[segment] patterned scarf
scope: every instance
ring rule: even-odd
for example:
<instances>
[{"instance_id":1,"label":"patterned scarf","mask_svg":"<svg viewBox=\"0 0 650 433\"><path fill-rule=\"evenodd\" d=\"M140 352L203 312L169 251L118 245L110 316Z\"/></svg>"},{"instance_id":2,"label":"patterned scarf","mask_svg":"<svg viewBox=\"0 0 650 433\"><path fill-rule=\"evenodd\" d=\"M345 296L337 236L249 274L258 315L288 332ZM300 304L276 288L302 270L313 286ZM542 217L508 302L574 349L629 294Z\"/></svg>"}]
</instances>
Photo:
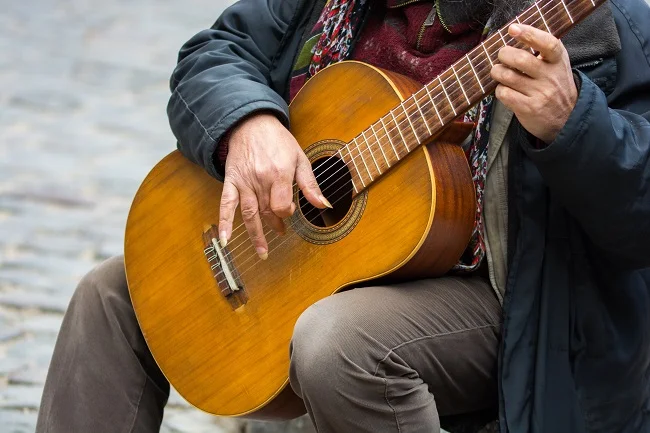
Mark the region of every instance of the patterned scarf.
<instances>
[{"instance_id":1,"label":"patterned scarf","mask_svg":"<svg viewBox=\"0 0 650 433\"><path fill-rule=\"evenodd\" d=\"M293 99L303 85L320 70L329 65L346 59L350 56L352 43L359 29L367 0L329 0L311 31L309 37L299 53L292 75L290 86L290 98ZM487 155L491 110L493 99L491 94L465 114L464 121L477 124L472 136L466 143L464 149L469 163L476 192L477 211L471 240L465 252L453 270L457 272L472 272L478 269L485 255L483 208L484 189L487 172ZM484 31L484 35L488 34L489 22Z\"/></svg>"}]
</instances>

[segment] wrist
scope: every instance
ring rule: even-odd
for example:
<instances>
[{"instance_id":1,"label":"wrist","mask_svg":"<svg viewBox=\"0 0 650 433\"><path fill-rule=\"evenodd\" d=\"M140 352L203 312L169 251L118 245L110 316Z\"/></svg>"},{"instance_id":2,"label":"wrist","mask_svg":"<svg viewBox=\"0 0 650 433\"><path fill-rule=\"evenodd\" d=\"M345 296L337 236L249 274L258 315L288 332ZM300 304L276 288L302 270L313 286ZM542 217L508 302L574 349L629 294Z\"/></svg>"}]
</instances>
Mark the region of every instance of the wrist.
<instances>
[{"instance_id":1,"label":"wrist","mask_svg":"<svg viewBox=\"0 0 650 433\"><path fill-rule=\"evenodd\" d=\"M259 128L268 125L284 127L273 111L267 110L262 110L260 111L252 112L235 124L231 130L230 139L231 142L236 141L238 142L237 137L252 128Z\"/></svg>"}]
</instances>

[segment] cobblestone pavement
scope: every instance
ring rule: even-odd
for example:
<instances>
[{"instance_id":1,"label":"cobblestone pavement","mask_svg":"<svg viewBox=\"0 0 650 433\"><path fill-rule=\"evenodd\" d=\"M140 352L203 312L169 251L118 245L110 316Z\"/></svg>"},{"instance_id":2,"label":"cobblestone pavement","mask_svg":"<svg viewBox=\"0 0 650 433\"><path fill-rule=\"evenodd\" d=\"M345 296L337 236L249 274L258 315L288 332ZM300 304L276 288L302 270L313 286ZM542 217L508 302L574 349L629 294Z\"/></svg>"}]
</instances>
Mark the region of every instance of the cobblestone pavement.
<instances>
[{"instance_id":1,"label":"cobblestone pavement","mask_svg":"<svg viewBox=\"0 0 650 433\"><path fill-rule=\"evenodd\" d=\"M33 433L44 379L64 310L79 278L99 261L122 252L124 223L133 193L150 168L175 146L166 118L167 82L181 44L199 30L209 26L231 0L28 0L0 0L0 119L0 433ZM164 420L163 432L253 432L272 431L259 423L245 427L231 420L218 420L190 407L174 394ZM295 426L274 425L273 431L299 431Z\"/></svg>"}]
</instances>

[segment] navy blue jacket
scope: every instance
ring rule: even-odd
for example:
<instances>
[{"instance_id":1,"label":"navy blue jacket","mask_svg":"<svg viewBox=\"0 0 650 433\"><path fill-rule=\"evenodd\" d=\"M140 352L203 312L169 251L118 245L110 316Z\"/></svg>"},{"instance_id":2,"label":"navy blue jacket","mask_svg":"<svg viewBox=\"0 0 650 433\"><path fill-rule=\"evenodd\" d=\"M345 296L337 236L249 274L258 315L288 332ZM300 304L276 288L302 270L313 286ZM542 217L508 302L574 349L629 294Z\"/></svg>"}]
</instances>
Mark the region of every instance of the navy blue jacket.
<instances>
[{"instance_id":1,"label":"navy blue jacket","mask_svg":"<svg viewBox=\"0 0 650 433\"><path fill-rule=\"evenodd\" d=\"M577 104L556 140L544 149L536 149L523 129L513 126L509 170L509 258L499 370L501 431L515 433L650 432L650 10L643 0L611 0L609 4L623 49L604 58L598 57L579 72L581 83ZM229 8L210 29L197 34L182 49L171 81L172 93L168 108L169 121L184 155L221 179L213 161L217 141L233 124L255 110L271 110L289 126L287 103L288 79L308 21L322 8L323 0L243 0Z\"/></svg>"}]
</instances>

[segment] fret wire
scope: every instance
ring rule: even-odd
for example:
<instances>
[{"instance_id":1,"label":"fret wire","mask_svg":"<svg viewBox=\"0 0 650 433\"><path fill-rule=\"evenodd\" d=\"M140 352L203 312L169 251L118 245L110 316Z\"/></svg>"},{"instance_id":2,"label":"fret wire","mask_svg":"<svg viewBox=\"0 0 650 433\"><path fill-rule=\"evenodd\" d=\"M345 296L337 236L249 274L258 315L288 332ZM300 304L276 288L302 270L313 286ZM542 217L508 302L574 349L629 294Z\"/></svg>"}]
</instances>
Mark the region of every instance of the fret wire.
<instances>
[{"instance_id":1,"label":"fret wire","mask_svg":"<svg viewBox=\"0 0 650 433\"><path fill-rule=\"evenodd\" d=\"M451 68L461 89L461 90L467 101L468 105L471 105L471 103L464 89L453 64L452 64Z\"/></svg>"},{"instance_id":2,"label":"fret wire","mask_svg":"<svg viewBox=\"0 0 650 433\"><path fill-rule=\"evenodd\" d=\"M425 86L426 91L429 98L430 99L442 127L443 124L444 126L444 123L441 117L434 100L431 94L428 86Z\"/></svg>"},{"instance_id":3,"label":"fret wire","mask_svg":"<svg viewBox=\"0 0 650 433\"><path fill-rule=\"evenodd\" d=\"M564 0L560 0L572 24L574 21L566 5Z\"/></svg>"},{"instance_id":4,"label":"fret wire","mask_svg":"<svg viewBox=\"0 0 650 433\"><path fill-rule=\"evenodd\" d=\"M399 123L396 118L392 109L390 113L407 150L410 150L408 146L405 138L399 126ZM453 111L455 115L457 114L455 108L443 83L440 76L437 76L438 80ZM406 111L404 106L400 104L410 125L416 139L420 144L420 141L416 131L407 112ZM442 119L439 113L434 100L427 86L424 86L435 110L438 117L443 125ZM530 6L528 10L523 12L522 15L531 11L533 7L537 9L548 30L548 26L544 18L538 5L535 2L534 6ZM453 65L452 66L452 70L464 94L465 98L469 101L468 97L461 83L457 73ZM493 67L494 64L489 53L486 48L485 43L482 43L481 47L486 55L488 61ZM395 153L399 160L399 156L392 142L392 141L382 117L381 121L384 128ZM471 69L477 78L479 85L483 91L483 86L479 79L475 69L468 57ZM505 40L500 28L498 31L500 38L504 45L508 45ZM421 109L416 99L414 98L417 108L423 116L423 114ZM560 0L563 6L566 11L566 6L563 0ZM517 22L521 24L518 16L515 18ZM425 126L429 129L428 125L424 119L424 115L423 119L425 122ZM595 3L591 0L593 5ZM568 13L569 17L571 15ZM555 7L554 5L552 9Z\"/></svg>"},{"instance_id":5,"label":"fret wire","mask_svg":"<svg viewBox=\"0 0 650 433\"><path fill-rule=\"evenodd\" d=\"M379 119L385 132L385 135L388 137L389 141L390 144L399 162L400 159L399 154L398 154L394 145L392 141L392 139L388 130L384 122L383 117Z\"/></svg>"},{"instance_id":6,"label":"fret wire","mask_svg":"<svg viewBox=\"0 0 650 433\"><path fill-rule=\"evenodd\" d=\"M388 167L389 168L391 167L390 162L389 162L383 149L383 146L380 141L379 138L374 129L374 123L370 125L370 128L374 136L382 154L385 160Z\"/></svg>"},{"instance_id":7,"label":"fret wire","mask_svg":"<svg viewBox=\"0 0 650 433\"><path fill-rule=\"evenodd\" d=\"M366 187L366 185L355 161L355 159L353 155L352 155L350 151L349 146L350 143L346 144L346 149L351 160L352 161L358 176L364 188Z\"/></svg>"},{"instance_id":8,"label":"fret wire","mask_svg":"<svg viewBox=\"0 0 650 433\"><path fill-rule=\"evenodd\" d=\"M594 1L595 0L591 0L592 5L595 7L596 5Z\"/></svg>"},{"instance_id":9,"label":"fret wire","mask_svg":"<svg viewBox=\"0 0 650 433\"><path fill-rule=\"evenodd\" d=\"M418 104L417 97L417 92L413 97L415 104L420 113L424 123L429 135L432 135L431 131L426 120L426 118L424 114L421 109L420 105Z\"/></svg>"},{"instance_id":10,"label":"fret wire","mask_svg":"<svg viewBox=\"0 0 650 433\"><path fill-rule=\"evenodd\" d=\"M504 46L508 46L507 42L506 42L502 33L501 34L501 29L498 29L498 34L501 39L501 40L504 45Z\"/></svg>"},{"instance_id":11,"label":"fret wire","mask_svg":"<svg viewBox=\"0 0 650 433\"><path fill-rule=\"evenodd\" d=\"M341 152L341 151L344 147L348 153L348 155L353 163L354 165L354 160L351 156L348 149L347 144L337 152L341 157L341 158L346 165L347 167L347 163L346 163L342 153ZM351 171L351 177L353 188L355 189L355 193L357 193L357 195L359 191L355 184L354 180L355 179ZM357 169L357 174L360 179L361 179L361 177L358 172L358 170ZM356 165L355 163L355 167L356 169Z\"/></svg>"},{"instance_id":12,"label":"fret wire","mask_svg":"<svg viewBox=\"0 0 650 433\"><path fill-rule=\"evenodd\" d=\"M357 141L357 140L356 136L353 140L357 148L357 150L362 161L370 178L371 181L375 180L374 179L365 161L365 159L362 154L360 147Z\"/></svg>"},{"instance_id":13,"label":"fret wire","mask_svg":"<svg viewBox=\"0 0 650 433\"><path fill-rule=\"evenodd\" d=\"M390 113L396 126L396 130L397 129L399 134L403 141L404 145L408 152L408 147L406 144L406 140L401 130L400 124L398 123L396 118L393 112L393 110L390 110Z\"/></svg>"},{"instance_id":14,"label":"fret wire","mask_svg":"<svg viewBox=\"0 0 650 433\"><path fill-rule=\"evenodd\" d=\"M530 50L533 55L535 55L535 52L533 48L529 47ZM517 17L514 18L516 19L517 23L522 24L519 20L519 19L518 15Z\"/></svg>"},{"instance_id":15,"label":"fret wire","mask_svg":"<svg viewBox=\"0 0 650 433\"><path fill-rule=\"evenodd\" d=\"M470 59L466 53L466 59L471 68L472 72L473 72L477 82L483 94L485 94L486 93L481 83L479 76L478 76L474 67Z\"/></svg>"},{"instance_id":16,"label":"fret wire","mask_svg":"<svg viewBox=\"0 0 650 433\"><path fill-rule=\"evenodd\" d=\"M455 116L457 115L456 111L451 100L443 83L439 74L438 79L439 81L442 89L450 105Z\"/></svg>"},{"instance_id":17,"label":"fret wire","mask_svg":"<svg viewBox=\"0 0 650 433\"><path fill-rule=\"evenodd\" d=\"M420 144L420 140L414 127L410 119L410 117L404 107L403 103L401 103L400 106L402 109L410 126L414 133L414 135L418 144ZM408 143L405 142L405 145L408 151L410 151L409 146L408 148Z\"/></svg>"},{"instance_id":18,"label":"fret wire","mask_svg":"<svg viewBox=\"0 0 650 433\"><path fill-rule=\"evenodd\" d=\"M483 49L490 64L493 68L494 65L488 52L485 46L485 43L482 43L481 46Z\"/></svg>"},{"instance_id":19,"label":"fret wire","mask_svg":"<svg viewBox=\"0 0 650 433\"><path fill-rule=\"evenodd\" d=\"M583 10L581 11L576 11L577 14L580 15L585 11ZM532 8L529 8L525 13L529 13ZM395 116L393 114L393 120L395 120ZM399 129L399 125L397 123L398 127ZM592 4L593 2L593 0L592 0ZM349 155L351 155L350 152ZM488 58L489 60L489 55ZM438 96L437 94L436 97ZM349 153L349 148L348 151ZM286 242L285 240L284 242Z\"/></svg>"},{"instance_id":20,"label":"fret wire","mask_svg":"<svg viewBox=\"0 0 650 433\"><path fill-rule=\"evenodd\" d=\"M552 34L551 30L550 29L547 24L543 14L537 2L534 3L534 4L541 18L543 23L547 30L547 32Z\"/></svg>"},{"instance_id":21,"label":"fret wire","mask_svg":"<svg viewBox=\"0 0 650 433\"><path fill-rule=\"evenodd\" d=\"M374 163L377 168L379 174L380 172L381 174L381 170L377 163L372 150L366 137L365 136L365 131L362 131L362 136L365 142L369 152L370 153Z\"/></svg>"}]
</instances>

